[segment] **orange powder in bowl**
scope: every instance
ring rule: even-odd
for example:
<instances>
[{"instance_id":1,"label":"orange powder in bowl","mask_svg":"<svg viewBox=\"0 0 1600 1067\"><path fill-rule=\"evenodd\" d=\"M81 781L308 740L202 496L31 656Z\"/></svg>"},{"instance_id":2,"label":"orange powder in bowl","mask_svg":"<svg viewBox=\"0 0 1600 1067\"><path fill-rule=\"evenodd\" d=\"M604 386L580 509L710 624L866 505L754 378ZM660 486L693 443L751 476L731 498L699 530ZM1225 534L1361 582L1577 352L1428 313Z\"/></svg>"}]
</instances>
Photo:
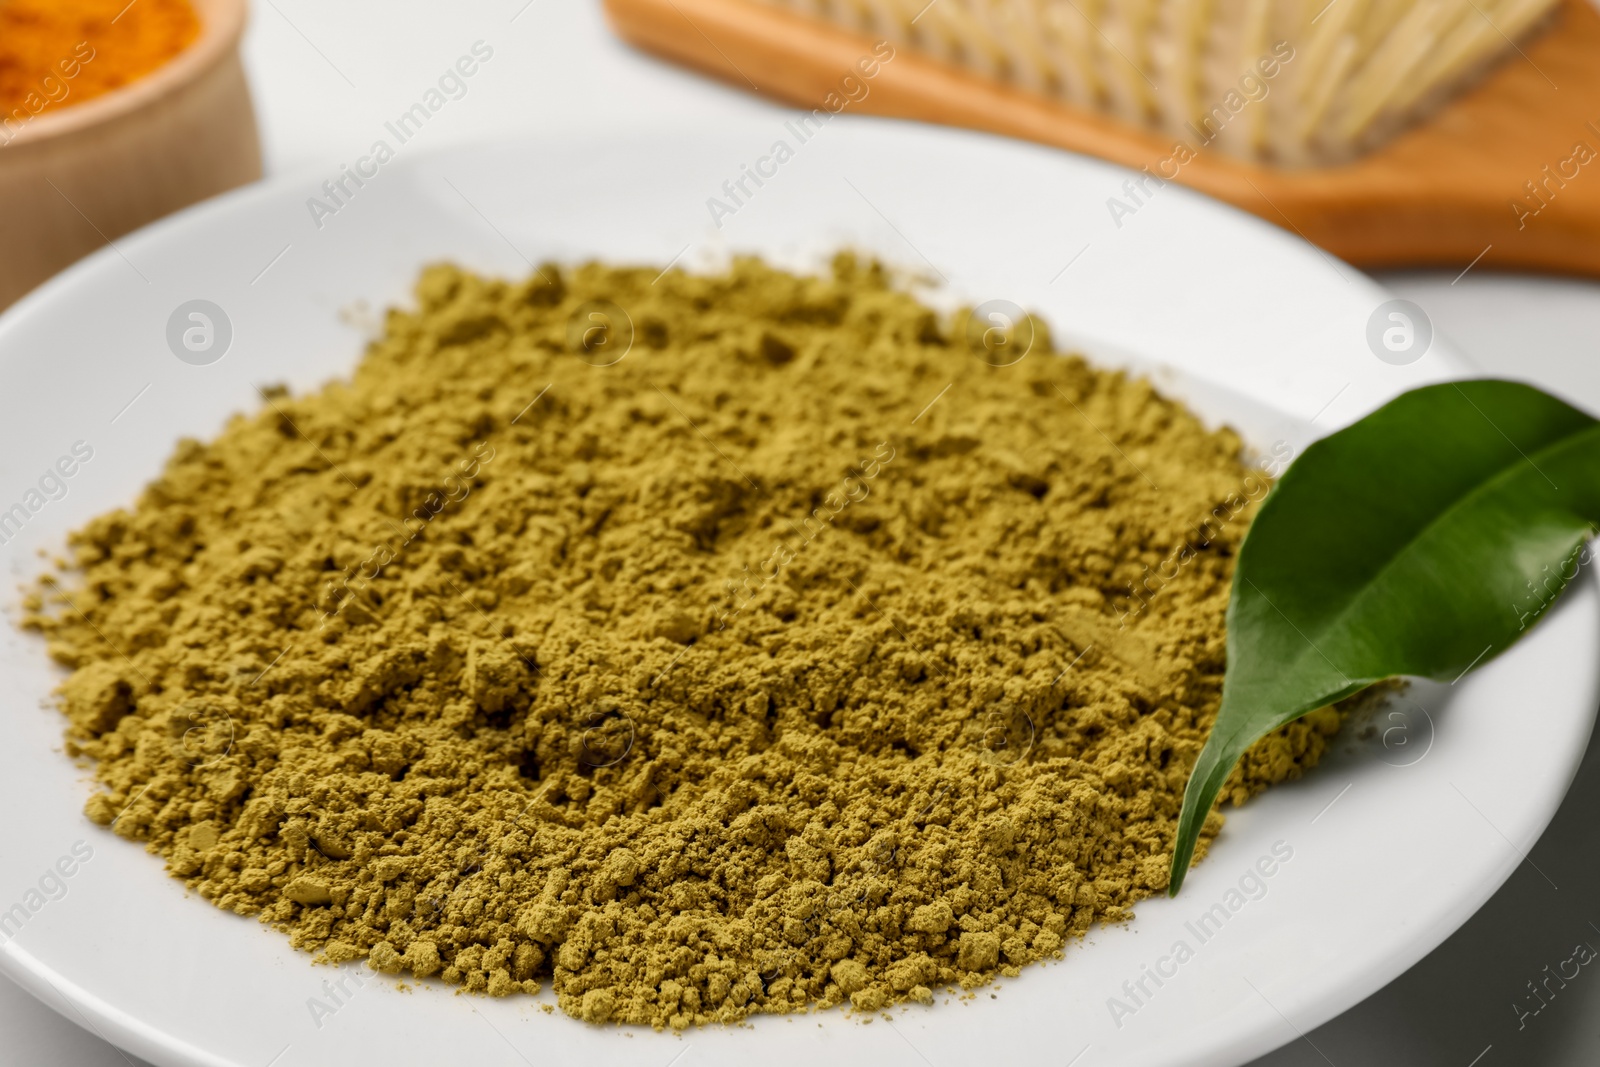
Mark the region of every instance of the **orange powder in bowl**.
<instances>
[{"instance_id":1,"label":"orange powder in bowl","mask_svg":"<svg viewBox=\"0 0 1600 1067\"><path fill-rule=\"evenodd\" d=\"M188 0L0 0L0 119L15 127L42 113L88 100L130 83L165 64L196 40L201 23Z\"/></svg>"}]
</instances>

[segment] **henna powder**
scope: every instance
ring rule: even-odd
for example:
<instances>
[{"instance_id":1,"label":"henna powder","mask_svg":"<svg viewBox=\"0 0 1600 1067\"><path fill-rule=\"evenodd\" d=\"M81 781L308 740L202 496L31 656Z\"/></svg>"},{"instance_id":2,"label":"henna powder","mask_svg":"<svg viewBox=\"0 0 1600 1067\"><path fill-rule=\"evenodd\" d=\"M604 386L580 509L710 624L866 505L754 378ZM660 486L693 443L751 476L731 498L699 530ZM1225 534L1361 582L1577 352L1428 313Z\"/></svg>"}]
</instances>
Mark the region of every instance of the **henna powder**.
<instances>
[{"instance_id":1,"label":"henna powder","mask_svg":"<svg viewBox=\"0 0 1600 1067\"><path fill-rule=\"evenodd\" d=\"M520 284L431 267L349 378L302 397L275 388L208 443L186 439L134 505L99 517L72 537L70 566L31 596L29 620L70 673L59 691L72 753L92 758L101 788L85 806L90 819L146 846L203 899L282 929L303 950L499 996L553 987L563 1010L589 1021L675 1027L842 1003L867 1012L1076 952L1073 938L1164 888L1183 786L1218 706L1231 561L1266 480L1241 460L1241 445L1137 380L1055 352L1041 323L997 360L975 319L942 316L891 284L882 267L841 254L828 277L795 276L746 259L715 277L598 265L544 267ZM1339 720L1326 711L1261 741L1229 781L1235 802L1316 762Z\"/></svg>"}]
</instances>

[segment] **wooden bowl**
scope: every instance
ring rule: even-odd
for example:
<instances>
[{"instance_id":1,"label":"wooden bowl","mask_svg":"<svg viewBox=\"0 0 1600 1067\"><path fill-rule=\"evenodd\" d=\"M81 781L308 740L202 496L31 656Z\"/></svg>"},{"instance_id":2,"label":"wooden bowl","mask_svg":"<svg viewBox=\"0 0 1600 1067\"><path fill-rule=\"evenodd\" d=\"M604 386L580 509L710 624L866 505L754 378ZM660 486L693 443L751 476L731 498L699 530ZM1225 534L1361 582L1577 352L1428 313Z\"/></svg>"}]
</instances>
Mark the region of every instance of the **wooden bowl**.
<instances>
[{"instance_id":1,"label":"wooden bowl","mask_svg":"<svg viewBox=\"0 0 1600 1067\"><path fill-rule=\"evenodd\" d=\"M247 13L247 0L192 0L202 26L197 41L167 64L124 87L77 105L44 109L6 140L0 133L0 277L0 309L10 304L36 285L78 259L138 227L181 208L261 177L261 155L254 112L239 56L239 43Z\"/></svg>"}]
</instances>

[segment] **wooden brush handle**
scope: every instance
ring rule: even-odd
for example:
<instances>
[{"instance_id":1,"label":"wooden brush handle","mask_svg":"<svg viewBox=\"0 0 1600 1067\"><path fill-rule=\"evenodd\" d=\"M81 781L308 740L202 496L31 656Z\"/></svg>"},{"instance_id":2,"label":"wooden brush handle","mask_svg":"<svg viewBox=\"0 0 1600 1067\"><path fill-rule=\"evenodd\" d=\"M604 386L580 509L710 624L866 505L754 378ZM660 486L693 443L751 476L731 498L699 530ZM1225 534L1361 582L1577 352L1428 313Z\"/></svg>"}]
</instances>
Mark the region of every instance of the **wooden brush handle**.
<instances>
[{"instance_id":1,"label":"wooden brush handle","mask_svg":"<svg viewBox=\"0 0 1600 1067\"><path fill-rule=\"evenodd\" d=\"M1351 262L1368 267L1419 266L1538 269L1600 276L1600 16L1587 0L1564 0L1556 25L1512 54L1477 85L1424 122L1353 163L1333 167L1286 169L1250 164L1205 150L1179 170L1176 180L1270 220ZM874 40L755 0L604 0L618 34L637 46L773 98L808 108L820 107L862 57L872 55ZM878 67L870 93L849 110L989 131L1095 155L1139 170L1172 155L1173 138L1128 127L898 47L893 61ZM1580 143L1592 156L1577 163Z\"/></svg>"}]
</instances>

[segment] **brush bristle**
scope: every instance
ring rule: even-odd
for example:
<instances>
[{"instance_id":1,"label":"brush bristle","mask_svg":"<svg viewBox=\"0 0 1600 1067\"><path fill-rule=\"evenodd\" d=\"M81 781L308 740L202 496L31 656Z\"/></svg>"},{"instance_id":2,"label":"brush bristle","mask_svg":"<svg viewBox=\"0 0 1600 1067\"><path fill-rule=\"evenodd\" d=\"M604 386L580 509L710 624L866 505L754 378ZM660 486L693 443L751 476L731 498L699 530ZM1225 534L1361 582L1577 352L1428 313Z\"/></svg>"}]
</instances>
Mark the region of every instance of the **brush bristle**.
<instances>
[{"instance_id":1,"label":"brush bristle","mask_svg":"<svg viewBox=\"0 0 1600 1067\"><path fill-rule=\"evenodd\" d=\"M977 73L1148 129L1170 133L1192 148L1214 147L1238 157L1288 164L1339 162L1369 150L1456 93L1533 31L1559 0L759 0L910 48Z\"/></svg>"}]
</instances>

